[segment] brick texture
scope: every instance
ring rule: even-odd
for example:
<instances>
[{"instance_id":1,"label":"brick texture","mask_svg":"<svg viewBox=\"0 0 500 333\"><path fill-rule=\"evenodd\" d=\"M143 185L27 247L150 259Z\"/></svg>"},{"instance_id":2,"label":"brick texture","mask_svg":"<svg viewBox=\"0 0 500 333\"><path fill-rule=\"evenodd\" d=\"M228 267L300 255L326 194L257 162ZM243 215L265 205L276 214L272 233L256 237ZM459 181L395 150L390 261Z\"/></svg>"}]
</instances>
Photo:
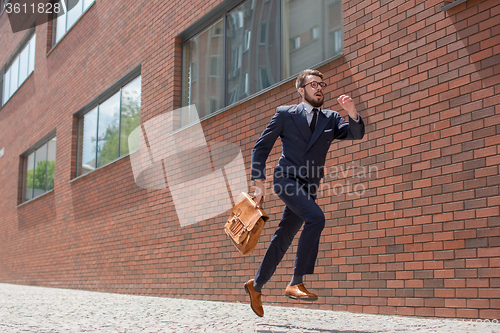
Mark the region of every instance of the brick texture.
<instances>
[{"instance_id":1,"label":"brick texture","mask_svg":"<svg viewBox=\"0 0 500 333\"><path fill-rule=\"evenodd\" d=\"M351 94L368 127L363 141L333 142L326 164L327 171L318 200L328 218L319 250L316 273L306 281L321 297L308 307L340 311L427 316L500 319L500 157L500 5L499 1L469 0L443 13L441 0L343 0L344 56L320 67L329 86L325 92L325 107L340 111L335 101L340 94ZM144 190L135 184L128 156L75 181L77 123L73 114L140 64L142 79L142 122L180 106L182 47L178 35L222 1L195 1L182 6L172 1L124 2L97 0L68 33L51 49L49 24L37 26L36 70L0 110L0 149L5 146L5 155L0 158L0 282L220 301L247 302L242 284L253 276L282 214L283 204L271 190L264 207L271 217L252 256L241 257L222 230L228 213L183 228L179 224L170 190ZM239 144L248 170L252 146L279 105L299 102L292 79L202 122L207 141ZM21 154L55 128L57 135L55 190L20 206ZM297 243L296 239L264 291L266 304L293 305L281 295L291 275ZM26 32L12 34L6 13L0 15L0 65L4 65ZM280 155L279 140L268 159L268 179Z\"/></svg>"}]
</instances>

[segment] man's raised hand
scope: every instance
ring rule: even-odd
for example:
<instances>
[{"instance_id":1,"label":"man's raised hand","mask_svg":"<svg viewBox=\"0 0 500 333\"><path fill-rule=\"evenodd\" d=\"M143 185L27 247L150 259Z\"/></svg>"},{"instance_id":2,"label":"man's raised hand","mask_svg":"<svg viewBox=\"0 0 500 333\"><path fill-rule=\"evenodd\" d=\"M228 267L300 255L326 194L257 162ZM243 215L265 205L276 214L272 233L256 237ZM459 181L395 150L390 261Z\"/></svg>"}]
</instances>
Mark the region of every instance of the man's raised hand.
<instances>
[{"instance_id":1,"label":"man's raised hand","mask_svg":"<svg viewBox=\"0 0 500 333\"><path fill-rule=\"evenodd\" d=\"M358 120L358 115L355 106L354 101L347 95L341 95L337 100L344 110L346 110L351 118L354 120Z\"/></svg>"}]
</instances>

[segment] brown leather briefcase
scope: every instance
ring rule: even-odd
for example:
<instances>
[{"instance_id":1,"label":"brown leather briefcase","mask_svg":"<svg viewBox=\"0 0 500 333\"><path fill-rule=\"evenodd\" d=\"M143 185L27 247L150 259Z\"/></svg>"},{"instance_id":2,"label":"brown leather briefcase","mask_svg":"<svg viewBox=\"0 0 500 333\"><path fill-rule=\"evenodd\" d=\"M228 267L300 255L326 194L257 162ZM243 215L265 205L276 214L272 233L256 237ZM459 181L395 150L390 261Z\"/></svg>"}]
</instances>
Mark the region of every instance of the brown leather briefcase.
<instances>
[{"instance_id":1,"label":"brown leather briefcase","mask_svg":"<svg viewBox=\"0 0 500 333\"><path fill-rule=\"evenodd\" d=\"M247 193L242 192L238 197L234 205L230 216L225 225L225 232L231 239L236 247L243 256L251 253L255 247L265 223L269 218L262 208L255 208L255 202Z\"/></svg>"}]
</instances>

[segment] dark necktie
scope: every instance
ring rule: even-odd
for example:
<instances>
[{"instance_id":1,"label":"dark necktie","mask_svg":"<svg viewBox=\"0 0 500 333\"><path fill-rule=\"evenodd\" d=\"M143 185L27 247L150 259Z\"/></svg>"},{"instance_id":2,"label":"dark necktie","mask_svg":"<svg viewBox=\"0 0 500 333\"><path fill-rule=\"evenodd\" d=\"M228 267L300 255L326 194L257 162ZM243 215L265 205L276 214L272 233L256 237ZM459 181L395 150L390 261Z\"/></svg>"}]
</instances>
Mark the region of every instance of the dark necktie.
<instances>
[{"instance_id":1,"label":"dark necktie","mask_svg":"<svg viewBox=\"0 0 500 333\"><path fill-rule=\"evenodd\" d=\"M318 110L317 108L313 108L312 112L314 113L312 120L310 124L310 129L312 133L314 132L317 120L317 116Z\"/></svg>"}]
</instances>

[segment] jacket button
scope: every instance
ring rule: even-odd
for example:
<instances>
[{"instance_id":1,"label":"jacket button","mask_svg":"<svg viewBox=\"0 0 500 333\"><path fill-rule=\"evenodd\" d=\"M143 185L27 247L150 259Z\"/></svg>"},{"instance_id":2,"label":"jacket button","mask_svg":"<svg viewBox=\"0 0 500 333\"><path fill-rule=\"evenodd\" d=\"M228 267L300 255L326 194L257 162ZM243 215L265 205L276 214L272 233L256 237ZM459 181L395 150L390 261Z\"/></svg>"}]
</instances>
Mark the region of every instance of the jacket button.
<instances>
[{"instance_id":1,"label":"jacket button","mask_svg":"<svg viewBox=\"0 0 500 333\"><path fill-rule=\"evenodd\" d=\"M301 157L304 157L304 154L301 154Z\"/></svg>"}]
</instances>

